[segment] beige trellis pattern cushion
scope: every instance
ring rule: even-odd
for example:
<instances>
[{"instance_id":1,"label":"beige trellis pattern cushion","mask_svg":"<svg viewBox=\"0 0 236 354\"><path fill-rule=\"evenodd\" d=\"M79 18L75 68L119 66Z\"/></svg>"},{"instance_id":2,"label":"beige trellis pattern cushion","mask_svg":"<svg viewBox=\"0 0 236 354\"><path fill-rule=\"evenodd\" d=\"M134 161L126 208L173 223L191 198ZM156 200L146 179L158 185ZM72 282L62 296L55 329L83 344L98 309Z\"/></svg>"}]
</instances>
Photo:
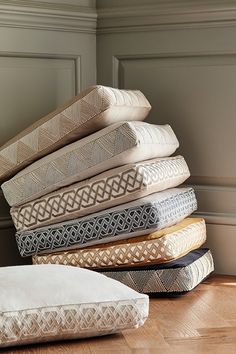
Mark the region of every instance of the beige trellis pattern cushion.
<instances>
[{"instance_id":1,"label":"beige trellis pattern cushion","mask_svg":"<svg viewBox=\"0 0 236 354\"><path fill-rule=\"evenodd\" d=\"M182 257L191 251L200 247L206 240L206 228L204 220L199 218L188 218L175 225L147 235L119 241L88 248L35 256L33 258L33 263L38 264L61 264L89 268L123 267L128 266L143 265L163 263Z\"/></svg>"},{"instance_id":2,"label":"beige trellis pattern cushion","mask_svg":"<svg viewBox=\"0 0 236 354\"><path fill-rule=\"evenodd\" d=\"M137 90L121 90L98 85L88 89L64 104L63 106L39 120L12 139L0 149L0 180L7 179L29 164L43 156L50 153L67 144L94 132L116 122L127 120L144 120L151 108L150 104L143 94Z\"/></svg>"},{"instance_id":3,"label":"beige trellis pattern cushion","mask_svg":"<svg viewBox=\"0 0 236 354\"><path fill-rule=\"evenodd\" d=\"M154 125L142 122L127 122L117 123L103 129L87 137L77 141L58 150L53 153L42 158L24 169L11 179L2 185L3 192L8 202L11 206L18 205L45 195L64 186L84 180L107 170L123 165L137 162L158 157L165 157L169 156L175 152L179 145L178 141L172 129L169 125Z\"/></svg>"},{"instance_id":4,"label":"beige trellis pattern cushion","mask_svg":"<svg viewBox=\"0 0 236 354\"><path fill-rule=\"evenodd\" d=\"M123 166L107 171L88 180L71 185L18 207L11 208L11 213L16 229L20 231L37 228L59 222L74 219L90 214L121 204L135 200L153 193L177 186L185 181L190 175L187 164L182 156L175 156L177 157L158 158L137 163Z\"/></svg>"},{"instance_id":5,"label":"beige trellis pattern cushion","mask_svg":"<svg viewBox=\"0 0 236 354\"><path fill-rule=\"evenodd\" d=\"M148 296L140 294L117 281L113 280L98 273L79 268L59 265L32 265L30 266L4 267L0 268L0 348L10 346L41 342L98 336L119 332L125 329L137 328L144 323L148 315L148 307L149 303Z\"/></svg>"}]
</instances>

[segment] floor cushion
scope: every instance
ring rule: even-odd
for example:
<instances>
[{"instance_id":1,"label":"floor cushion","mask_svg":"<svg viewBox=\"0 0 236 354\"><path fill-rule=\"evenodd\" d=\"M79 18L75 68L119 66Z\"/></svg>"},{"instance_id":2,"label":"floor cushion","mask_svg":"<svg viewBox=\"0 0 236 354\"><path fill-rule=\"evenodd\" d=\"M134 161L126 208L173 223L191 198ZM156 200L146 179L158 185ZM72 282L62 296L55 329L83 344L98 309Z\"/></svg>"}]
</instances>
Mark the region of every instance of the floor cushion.
<instances>
[{"instance_id":1,"label":"floor cushion","mask_svg":"<svg viewBox=\"0 0 236 354\"><path fill-rule=\"evenodd\" d=\"M184 182L190 175L187 164L182 156L176 156L177 157L158 158L141 162L130 164L109 170L90 179L74 184L53 192L36 200L24 204L20 206L11 208L11 215L16 228L19 231L36 228L68 220L74 219L143 197L152 193L175 187Z\"/></svg>"},{"instance_id":2,"label":"floor cushion","mask_svg":"<svg viewBox=\"0 0 236 354\"><path fill-rule=\"evenodd\" d=\"M123 90L115 89L98 85L90 88L84 91L79 95L66 102L63 106L39 120L5 144L0 150L0 181L10 177L26 166L43 156L50 153L67 144L94 132L118 121L131 120L144 120L151 108L150 104L143 94L139 91L131 90Z\"/></svg>"},{"instance_id":3,"label":"floor cushion","mask_svg":"<svg viewBox=\"0 0 236 354\"><path fill-rule=\"evenodd\" d=\"M179 145L178 141L173 131L169 125L159 126L141 122L123 122L114 124L91 135L66 146L40 159L24 169L11 179L3 184L2 187L6 199L11 206L21 204L47 194L59 188L91 177L107 170L123 165L137 162L158 157L164 157L169 156L175 152Z\"/></svg>"},{"instance_id":4,"label":"floor cushion","mask_svg":"<svg viewBox=\"0 0 236 354\"><path fill-rule=\"evenodd\" d=\"M177 259L185 255L191 251L200 247L206 240L206 231L205 220L198 218L187 218L179 223L171 227L163 229L147 235L132 238L125 240L117 241L95 247L91 247L63 252L34 256L33 261L34 264L60 264L77 266L91 269L113 267L129 267L137 265L142 265L164 263L171 260Z\"/></svg>"},{"instance_id":5,"label":"floor cushion","mask_svg":"<svg viewBox=\"0 0 236 354\"><path fill-rule=\"evenodd\" d=\"M119 332L125 329L137 328L144 323L148 315L148 307L149 301L147 295L140 294L121 283L95 272L80 268L58 265L31 265L27 266L4 267L0 268L0 347L12 346L32 343L97 336Z\"/></svg>"},{"instance_id":6,"label":"floor cushion","mask_svg":"<svg viewBox=\"0 0 236 354\"><path fill-rule=\"evenodd\" d=\"M194 250L183 257L177 260L172 261L168 263L153 265L149 265L141 267L119 268L101 269L100 272L105 275L121 282L139 292L150 294L161 294L172 295L187 292L193 289L202 281L213 272L214 268L213 258L209 249L204 248L202 249Z\"/></svg>"},{"instance_id":7,"label":"floor cushion","mask_svg":"<svg viewBox=\"0 0 236 354\"><path fill-rule=\"evenodd\" d=\"M175 188L152 194L144 198L96 213L82 218L37 229L16 233L16 239L21 256L31 256L40 253L71 249L80 248L127 238L144 235L173 225L191 214L197 207L196 197L192 188Z\"/></svg>"}]
</instances>

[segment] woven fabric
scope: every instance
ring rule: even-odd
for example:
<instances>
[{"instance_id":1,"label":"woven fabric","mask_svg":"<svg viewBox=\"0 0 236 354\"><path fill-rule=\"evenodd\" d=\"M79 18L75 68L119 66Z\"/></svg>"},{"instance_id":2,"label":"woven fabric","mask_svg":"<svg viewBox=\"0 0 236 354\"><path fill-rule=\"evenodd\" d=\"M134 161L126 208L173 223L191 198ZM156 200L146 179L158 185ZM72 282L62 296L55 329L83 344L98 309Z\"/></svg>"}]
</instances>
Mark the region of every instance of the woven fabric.
<instances>
[{"instance_id":1,"label":"woven fabric","mask_svg":"<svg viewBox=\"0 0 236 354\"><path fill-rule=\"evenodd\" d=\"M178 141L173 131L169 125L159 126L141 122L121 122L103 129L85 138L68 145L37 161L20 172L14 177L2 185L3 192L8 202L11 206L21 204L47 194L59 188L91 177L112 168L153 158L170 156L176 150L179 145Z\"/></svg>"},{"instance_id":2,"label":"woven fabric","mask_svg":"<svg viewBox=\"0 0 236 354\"><path fill-rule=\"evenodd\" d=\"M77 266L85 268L128 267L135 265L157 264L177 259L195 249L199 248L206 240L206 227L203 219L188 218L174 226L153 233L146 236L142 236L112 243L98 247L93 247L71 251L34 256L33 261L34 264L60 264Z\"/></svg>"},{"instance_id":3,"label":"woven fabric","mask_svg":"<svg viewBox=\"0 0 236 354\"><path fill-rule=\"evenodd\" d=\"M0 179L2 180L10 177L29 164L43 156L52 152L64 145L83 137L118 121L131 120L144 120L151 108L150 104L145 97L140 91L122 90L101 86L94 86L74 98L55 111L44 117L38 121L11 140L0 149Z\"/></svg>"},{"instance_id":4,"label":"woven fabric","mask_svg":"<svg viewBox=\"0 0 236 354\"><path fill-rule=\"evenodd\" d=\"M98 336L119 332L125 329L137 328L144 323L148 315L148 296L136 292L122 284L100 274L83 269L53 265L45 266L36 266L5 267L0 270L0 282L2 290L0 296L0 348L10 346L41 342Z\"/></svg>"},{"instance_id":5,"label":"woven fabric","mask_svg":"<svg viewBox=\"0 0 236 354\"><path fill-rule=\"evenodd\" d=\"M190 175L188 167L183 157L177 156L178 157L160 158L134 164L127 165L114 169L110 170L89 180L78 183L59 190L33 201L18 207L11 208L11 215L17 231L32 229L68 220L74 219L143 197L152 193L175 187L184 182Z\"/></svg>"},{"instance_id":6,"label":"woven fabric","mask_svg":"<svg viewBox=\"0 0 236 354\"><path fill-rule=\"evenodd\" d=\"M158 192L138 200L115 207L83 218L38 229L26 231L16 234L16 239L21 256L29 256L41 253L50 252L58 250L65 250L68 248L79 248L128 238L142 235L171 226L182 220L196 210L197 206L196 198L192 188L174 188L166 191Z\"/></svg>"},{"instance_id":7,"label":"woven fabric","mask_svg":"<svg viewBox=\"0 0 236 354\"><path fill-rule=\"evenodd\" d=\"M117 280L135 290L143 293L150 294L154 293L161 294L167 294L181 293L189 291L196 287L202 281L214 271L214 262L210 250L206 249L200 249L191 252L187 255L178 260L173 261L166 264L127 269L109 269L109 271L100 270L101 273L113 279Z\"/></svg>"}]
</instances>

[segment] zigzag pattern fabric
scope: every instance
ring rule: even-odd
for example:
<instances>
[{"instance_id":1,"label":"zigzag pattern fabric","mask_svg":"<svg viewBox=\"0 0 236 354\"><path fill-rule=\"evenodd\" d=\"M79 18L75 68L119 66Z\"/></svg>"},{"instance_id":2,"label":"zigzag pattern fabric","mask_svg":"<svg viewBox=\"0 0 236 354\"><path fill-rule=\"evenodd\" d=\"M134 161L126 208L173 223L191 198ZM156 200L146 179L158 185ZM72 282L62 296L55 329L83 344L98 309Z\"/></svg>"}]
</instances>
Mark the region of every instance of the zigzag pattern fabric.
<instances>
[{"instance_id":1,"label":"zigzag pattern fabric","mask_svg":"<svg viewBox=\"0 0 236 354\"><path fill-rule=\"evenodd\" d=\"M56 264L71 265L91 269L112 267L116 268L121 267L141 266L151 264L164 263L182 257L191 251L200 247L206 240L206 227L203 219L194 219L188 218L174 226L158 231L148 235L125 240L121 241L117 241L94 248L92 247L84 249L36 256L33 257L33 264Z\"/></svg>"},{"instance_id":2,"label":"zigzag pattern fabric","mask_svg":"<svg viewBox=\"0 0 236 354\"><path fill-rule=\"evenodd\" d=\"M172 294L188 292L193 289L208 276L214 271L214 264L211 252L207 249L200 249L191 252L182 258L169 263L156 265L152 266L131 268L132 269L109 269L109 271L98 270L103 274L115 280L117 280L133 289L139 292L149 294Z\"/></svg>"},{"instance_id":3,"label":"zigzag pattern fabric","mask_svg":"<svg viewBox=\"0 0 236 354\"><path fill-rule=\"evenodd\" d=\"M21 256L28 256L60 249L63 250L69 248L85 247L97 244L146 234L172 225L182 220L196 210L197 206L196 198L192 188L174 188L166 191L155 193L149 196L99 213L69 222L54 225L50 227L17 233L16 238L18 246Z\"/></svg>"},{"instance_id":4,"label":"zigzag pattern fabric","mask_svg":"<svg viewBox=\"0 0 236 354\"><path fill-rule=\"evenodd\" d=\"M116 122L126 120L144 120L151 108L150 104L143 94L137 90L122 90L101 86L94 86L84 91L78 96L69 101L60 108L39 120L7 143L0 150L0 180L8 178L15 174L26 166L43 156L48 154L69 143L85 136Z\"/></svg>"},{"instance_id":5,"label":"zigzag pattern fabric","mask_svg":"<svg viewBox=\"0 0 236 354\"><path fill-rule=\"evenodd\" d=\"M103 129L83 139L77 141L60 149L49 155L33 163L1 186L6 199L11 206L21 204L47 194L59 188L91 177L97 174L116 167L127 164L154 158L170 156L176 150L179 145L178 141L173 131L169 125L159 126L141 122L121 122Z\"/></svg>"},{"instance_id":6,"label":"zigzag pattern fabric","mask_svg":"<svg viewBox=\"0 0 236 354\"><path fill-rule=\"evenodd\" d=\"M123 166L115 169L110 170L89 180L72 185L20 206L11 208L11 215L17 231L23 231L57 223L73 219L90 214L143 197L152 193L175 187L184 182L190 175L188 167L183 157L177 156L178 157L160 158Z\"/></svg>"}]
</instances>

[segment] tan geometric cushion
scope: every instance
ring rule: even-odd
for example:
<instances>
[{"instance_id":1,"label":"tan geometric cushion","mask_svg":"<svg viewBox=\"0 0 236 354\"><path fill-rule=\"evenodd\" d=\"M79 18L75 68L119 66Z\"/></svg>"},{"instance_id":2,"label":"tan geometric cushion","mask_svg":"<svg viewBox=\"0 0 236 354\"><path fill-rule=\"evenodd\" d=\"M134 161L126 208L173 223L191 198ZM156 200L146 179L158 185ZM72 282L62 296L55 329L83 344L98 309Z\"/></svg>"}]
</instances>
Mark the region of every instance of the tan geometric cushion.
<instances>
[{"instance_id":1,"label":"tan geometric cushion","mask_svg":"<svg viewBox=\"0 0 236 354\"><path fill-rule=\"evenodd\" d=\"M29 127L5 144L0 150L0 179L1 181L12 176L29 164L67 144L83 137L116 122L127 120L144 120L150 111L151 107L148 101L140 91L136 90L120 90L98 85L91 87L67 102L61 107L42 118Z\"/></svg>"},{"instance_id":2,"label":"tan geometric cushion","mask_svg":"<svg viewBox=\"0 0 236 354\"><path fill-rule=\"evenodd\" d=\"M109 170L90 179L66 187L18 207L11 208L11 216L18 231L33 229L51 224L74 219L143 197L153 193L177 186L185 181L190 175L187 164L182 156L176 156L176 157L158 158L124 166Z\"/></svg>"},{"instance_id":3,"label":"tan geometric cushion","mask_svg":"<svg viewBox=\"0 0 236 354\"><path fill-rule=\"evenodd\" d=\"M64 147L40 159L24 169L11 179L2 185L3 192L8 202L11 206L21 204L47 194L64 186L80 181L98 174L104 171L123 165L157 157L164 157L169 156L175 152L179 145L178 141L173 131L169 125L163 125L159 126L141 122L123 122L114 124L99 131L89 136Z\"/></svg>"},{"instance_id":4,"label":"tan geometric cushion","mask_svg":"<svg viewBox=\"0 0 236 354\"><path fill-rule=\"evenodd\" d=\"M188 218L174 226L157 231L148 235L136 237L125 240L116 241L108 244L63 252L34 256L33 261L34 264L62 264L94 269L98 268L125 267L163 263L182 257L191 251L200 247L206 241L206 231L205 220L198 218Z\"/></svg>"},{"instance_id":5,"label":"tan geometric cushion","mask_svg":"<svg viewBox=\"0 0 236 354\"><path fill-rule=\"evenodd\" d=\"M5 347L33 343L98 336L119 332L125 329L136 328L143 325L148 315L149 300L147 296L139 293L116 281L97 273L84 269L59 265L29 265L31 266L0 267L0 347ZM29 351L25 348L24 353Z\"/></svg>"}]
</instances>

